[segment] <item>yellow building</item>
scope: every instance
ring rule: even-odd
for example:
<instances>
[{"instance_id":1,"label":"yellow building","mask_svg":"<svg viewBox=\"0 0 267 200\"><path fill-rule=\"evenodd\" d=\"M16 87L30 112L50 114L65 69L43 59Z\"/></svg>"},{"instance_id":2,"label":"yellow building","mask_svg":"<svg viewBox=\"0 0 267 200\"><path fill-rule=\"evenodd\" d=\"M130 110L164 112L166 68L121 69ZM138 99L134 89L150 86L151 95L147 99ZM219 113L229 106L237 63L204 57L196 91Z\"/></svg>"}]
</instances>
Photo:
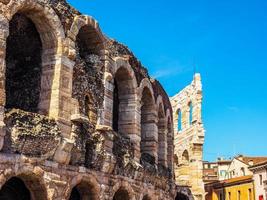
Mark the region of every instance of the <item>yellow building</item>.
<instances>
[{"instance_id":1,"label":"yellow building","mask_svg":"<svg viewBox=\"0 0 267 200\"><path fill-rule=\"evenodd\" d=\"M255 200L254 185L253 181L252 176L242 176L244 177L240 177L226 180L222 181L218 181L211 183L206 184L205 186L206 196L206 200Z\"/></svg>"}]
</instances>

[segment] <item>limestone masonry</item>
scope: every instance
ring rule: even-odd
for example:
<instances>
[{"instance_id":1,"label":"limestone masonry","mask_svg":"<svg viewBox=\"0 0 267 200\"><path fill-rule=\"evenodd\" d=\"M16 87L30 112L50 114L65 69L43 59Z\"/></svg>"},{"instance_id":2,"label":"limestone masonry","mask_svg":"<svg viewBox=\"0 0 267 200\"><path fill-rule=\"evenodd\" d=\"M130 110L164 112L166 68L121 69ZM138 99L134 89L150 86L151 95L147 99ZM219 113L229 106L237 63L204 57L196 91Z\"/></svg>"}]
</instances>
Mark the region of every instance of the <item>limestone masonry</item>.
<instances>
[{"instance_id":1,"label":"limestone masonry","mask_svg":"<svg viewBox=\"0 0 267 200\"><path fill-rule=\"evenodd\" d=\"M185 88L176 95L171 98L171 103L173 107L174 129L174 143L175 147L174 152L174 167L176 182L179 185L183 185L190 186L193 195L195 200L200 200L204 199L205 195L203 177L203 155L204 133L204 129L202 121L202 117L201 113L202 107L202 87L200 74L195 74L192 83Z\"/></svg>"},{"instance_id":2,"label":"limestone masonry","mask_svg":"<svg viewBox=\"0 0 267 200\"><path fill-rule=\"evenodd\" d=\"M158 81L151 79L146 70L127 47L109 38L102 33L96 20L89 16L83 15L62 0L0 0L0 196L0 200L80 200L150 200L193 199L190 190L190 186L196 199L200 199L202 192L201 171L202 148L204 133L200 115L201 105L201 92L200 77L196 75L193 85L188 89L192 94L185 91L178 95L178 100L185 98L179 106L183 112L188 113L187 104L190 97L194 106L192 126L187 123L187 115L183 116L184 135L176 141L176 162L173 168L174 150L174 131L173 121L178 121L173 116L172 106L166 93ZM178 175L188 169L192 170L192 174ZM187 154L181 157L181 150ZM191 142L184 143L188 137ZM175 176L178 184L175 183Z\"/></svg>"}]
</instances>

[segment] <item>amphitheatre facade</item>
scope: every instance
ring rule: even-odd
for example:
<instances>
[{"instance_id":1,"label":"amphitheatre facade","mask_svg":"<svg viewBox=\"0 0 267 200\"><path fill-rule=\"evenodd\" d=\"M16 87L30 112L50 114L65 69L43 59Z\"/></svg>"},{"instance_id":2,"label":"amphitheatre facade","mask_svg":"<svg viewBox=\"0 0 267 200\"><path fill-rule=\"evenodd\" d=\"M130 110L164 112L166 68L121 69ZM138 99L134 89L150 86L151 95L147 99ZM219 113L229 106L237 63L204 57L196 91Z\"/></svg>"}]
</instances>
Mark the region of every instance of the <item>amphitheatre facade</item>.
<instances>
[{"instance_id":1,"label":"amphitheatre facade","mask_svg":"<svg viewBox=\"0 0 267 200\"><path fill-rule=\"evenodd\" d=\"M172 106L166 93L158 81L150 78L146 70L128 48L114 40L110 39L102 33L96 20L89 16L83 15L69 5L63 0L0 0L0 189L0 199L15 200L19 199L48 200L78 199L109 200L158 200L177 199L177 191L180 196L190 195L186 198L191 199L189 188L185 187L178 187L175 183L173 163L174 154Z\"/></svg>"}]
</instances>

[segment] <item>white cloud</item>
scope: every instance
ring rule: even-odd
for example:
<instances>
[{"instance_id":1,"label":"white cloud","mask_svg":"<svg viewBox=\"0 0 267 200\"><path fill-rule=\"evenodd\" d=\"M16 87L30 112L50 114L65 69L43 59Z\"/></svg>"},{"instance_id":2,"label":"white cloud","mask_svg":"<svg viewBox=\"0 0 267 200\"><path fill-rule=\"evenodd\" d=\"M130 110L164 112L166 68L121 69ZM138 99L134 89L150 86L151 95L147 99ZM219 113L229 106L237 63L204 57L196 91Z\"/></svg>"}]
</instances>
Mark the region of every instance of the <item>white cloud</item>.
<instances>
[{"instance_id":1,"label":"white cloud","mask_svg":"<svg viewBox=\"0 0 267 200\"><path fill-rule=\"evenodd\" d=\"M182 65L177 61L171 61L167 59L162 59L161 61L156 64L161 67L160 68L160 69L154 71L151 76L156 79L169 76L175 76L179 74L183 73L189 70L191 70L190 67L187 67Z\"/></svg>"}]
</instances>

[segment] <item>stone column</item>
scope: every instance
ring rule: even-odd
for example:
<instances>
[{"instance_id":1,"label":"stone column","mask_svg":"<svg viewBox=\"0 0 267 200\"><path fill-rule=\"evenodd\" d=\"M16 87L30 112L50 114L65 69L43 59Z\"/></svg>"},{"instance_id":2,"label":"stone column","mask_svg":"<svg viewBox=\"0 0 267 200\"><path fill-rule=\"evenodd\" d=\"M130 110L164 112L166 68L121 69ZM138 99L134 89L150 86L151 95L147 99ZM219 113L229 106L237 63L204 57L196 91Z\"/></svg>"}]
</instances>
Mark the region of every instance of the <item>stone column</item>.
<instances>
[{"instance_id":1,"label":"stone column","mask_svg":"<svg viewBox=\"0 0 267 200\"><path fill-rule=\"evenodd\" d=\"M4 116L5 112L5 104L6 100L5 87L5 78L6 60L5 61L6 53L6 38L8 37L9 31L9 23L7 19L3 16L0 14L0 59L0 152L4 144L4 138L6 133L5 130Z\"/></svg>"},{"instance_id":2,"label":"stone column","mask_svg":"<svg viewBox=\"0 0 267 200\"><path fill-rule=\"evenodd\" d=\"M167 132L165 118L160 118L158 124L158 162L164 166L167 167Z\"/></svg>"},{"instance_id":3,"label":"stone column","mask_svg":"<svg viewBox=\"0 0 267 200\"><path fill-rule=\"evenodd\" d=\"M151 111L151 112L144 114L143 118L145 118L144 121L143 123L142 121L141 132L142 137L141 140L141 148L143 153L147 153L155 157L156 163L158 162L158 134L157 119L157 115L156 110Z\"/></svg>"},{"instance_id":4,"label":"stone column","mask_svg":"<svg viewBox=\"0 0 267 200\"><path fill-rule=\"evenodd\" d=\"M60 127L63 139L55 154L54 159L57 162L66 164L69 162L70 152L72 148L73 144L73 139L71 133L71 113L74 108L72 100L72 77L74 62L71 58L73 59L75 56L69 53L73 52L72 48L75 46L74 42L68 40L68 43L65 41L64 45L57 47L63 49L57 51L62 52L64 48L68 50L63 52L61 56L56 56L55 63L55 67L53 71L47 70L44 72L44 77L52 75L53 78L51 82L51 99L49 105L46 105L47 100L42 100L39 106L42 108L46 106L49 106L49 117L56 119ZM45 78L42 77L42 91L46 89Z\"/></svg>"}]
</instances>

